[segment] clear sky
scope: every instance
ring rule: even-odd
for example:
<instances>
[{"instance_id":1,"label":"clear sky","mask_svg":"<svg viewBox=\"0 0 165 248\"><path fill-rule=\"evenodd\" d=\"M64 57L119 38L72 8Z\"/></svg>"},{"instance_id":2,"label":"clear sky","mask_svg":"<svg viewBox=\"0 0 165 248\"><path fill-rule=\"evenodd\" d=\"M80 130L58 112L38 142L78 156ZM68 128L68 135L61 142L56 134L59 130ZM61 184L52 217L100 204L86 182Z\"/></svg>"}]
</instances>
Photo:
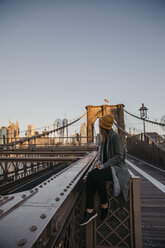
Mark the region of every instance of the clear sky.
<instances>
[{"instance_id":1,"label":"clear sky","mask_svg":"<svg viewBox=\"0 0 165 248\"><path fill-rule=\"evenodd\" d=\"M86 105L102 105L105 97L112 104L124 103L126 109L137 114L142 102L149 108L148 116L160 118L165 114L165 0L139 0L135 1L119 0L65 0L0 0L0 106L1 111L0 126L8 124L9 119L13 121L19 120L20 129L25 129L28 123L32 123L37 127L53 124L54 120L66 116L69 120L84 114Z\"/></svg>"}]
</instances>

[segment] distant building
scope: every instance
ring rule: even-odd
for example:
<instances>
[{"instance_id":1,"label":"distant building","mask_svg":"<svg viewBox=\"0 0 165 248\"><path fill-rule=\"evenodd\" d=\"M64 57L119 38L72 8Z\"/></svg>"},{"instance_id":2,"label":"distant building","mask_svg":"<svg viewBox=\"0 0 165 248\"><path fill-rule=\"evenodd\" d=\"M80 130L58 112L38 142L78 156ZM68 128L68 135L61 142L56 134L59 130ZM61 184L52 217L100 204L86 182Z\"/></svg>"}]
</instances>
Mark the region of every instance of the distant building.
<instances>
[{"instance_id":1,"label":"distant building","mask_svg":"<svg viewBox=\"0 0 165 248\"><path fill-rule=\"evenodd\" d=\"M56 132L57 136L57 143L61 144L62 142L63 144L63 137L62 139L63 135L63 130L61 129ZM56 125L57 130L58 128L62 127L62 120L60 119L56 119L55 123Z\"/></svg>"},{"instance_id":2,"label":"distant building","mask_svg":"<svg viewBox=\"0 0 165 248\"><path fill-rule=\"evenodd\" d=\"M35 126L31 124L28 124L27 131L27 137L31 137L35 135ZM30 146L30 144L34 144L36 142L34 140L30 140L28 143Z\"/></svg>"},{"instance_id":3,"label":"distant building","mask_svg":"<svg viewBox=\"0 0 165 248\"><path fill-rule=\"evenodd\" d=\"M68 143L68 127L69 126L65 127L62 129L63 143L64 144ZM64 126L68 125L68 120L65 118L64 117L62 124Z\"/></svg>"},{"instance_id":4,"label":"distant building","mask_svg":"<svg viewBox=\"0 0 165 248\"><path fill-rule=\"evenodd\" d=\"M5 144L7 143L8 137L8 128L3 126L2 126L0 130L0 145Z\"/></svg>"},{"instance_id":5,"label":"distant building","mask_svg":"<svg viewBox=\"0 0 165 248\"><path fill-rule=\"evenodd\" d=\"M85 122L84 121L81 125L80 130L80 143L82 144L86 144L87 142L87 137L86 139L87 135L87 126Z\"/></svg>"},{"instance_id":6,"label":"distant building","mask_svg":"<svg viewBox=\"0 0 165 248\"><path fill-rule=\"evenodd\" d=\"M28 124L27 131L27 137L31 137L35 135L35 126L31 124Z\"/></svg>"},{"instance_id":7,"label":"distant building","mask_svg":"<svg viewBox=\"0 0 165 248\"><path fill-rule=\"evenodd\" d=\"M19 125L17 120L15 124L14 123L10 121L9 123L8 132L8 141L9 143L18 139L19 139Z\"/></svg>"}]
</instances>

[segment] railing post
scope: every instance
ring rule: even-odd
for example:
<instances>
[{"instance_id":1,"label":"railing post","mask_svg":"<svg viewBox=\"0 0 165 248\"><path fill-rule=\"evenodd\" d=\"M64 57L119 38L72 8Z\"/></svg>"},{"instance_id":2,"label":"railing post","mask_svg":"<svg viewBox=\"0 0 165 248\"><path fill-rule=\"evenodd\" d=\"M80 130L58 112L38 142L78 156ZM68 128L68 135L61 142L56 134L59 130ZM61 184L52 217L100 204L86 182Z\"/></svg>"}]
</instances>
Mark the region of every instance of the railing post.
<instances>
[{"instance_id":1,"label":"railing post","mask_svg":"<svg viewBox=\"0 0 165 248\"><path fill-rule=\"evenodd\" d=\"M95 230L96 232L95 227L96 223L96 219L92 220L94 221L89 222L86 226L86 248L95 248Z\"/></svg>"},{"instance_id":2,"label":"railing post","mask_svg":"<svg viewBox=\"0 0 165 248\"><path fill-rule=\"evenodd\" d=\"M134 220L134 234L135 248L142 248L142 237L141 220L141 212L140 195L140 181L139 177L134 177L132 181L133 193L133 202Z\"/></svg>"}]
</instances>

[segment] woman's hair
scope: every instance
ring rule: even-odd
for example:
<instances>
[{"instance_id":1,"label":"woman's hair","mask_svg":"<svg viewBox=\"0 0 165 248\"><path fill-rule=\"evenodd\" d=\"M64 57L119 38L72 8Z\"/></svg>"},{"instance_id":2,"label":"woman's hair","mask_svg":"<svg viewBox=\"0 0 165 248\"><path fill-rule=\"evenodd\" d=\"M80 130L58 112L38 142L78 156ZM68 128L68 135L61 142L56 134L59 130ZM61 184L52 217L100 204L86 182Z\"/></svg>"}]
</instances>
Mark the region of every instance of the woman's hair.
<instances>
[{"instance_id":1,"label":"woman's hair","mask_svg":"<svg viewBox=\"0 0 165 248\"><path fill-rule=\"evenodd\" d=\"M100 126L99 125L100 131L100 136L103 143L105 143L106 139L108 135L109 131L108 129L105 129Z\"/></svg>"}]
</instances>

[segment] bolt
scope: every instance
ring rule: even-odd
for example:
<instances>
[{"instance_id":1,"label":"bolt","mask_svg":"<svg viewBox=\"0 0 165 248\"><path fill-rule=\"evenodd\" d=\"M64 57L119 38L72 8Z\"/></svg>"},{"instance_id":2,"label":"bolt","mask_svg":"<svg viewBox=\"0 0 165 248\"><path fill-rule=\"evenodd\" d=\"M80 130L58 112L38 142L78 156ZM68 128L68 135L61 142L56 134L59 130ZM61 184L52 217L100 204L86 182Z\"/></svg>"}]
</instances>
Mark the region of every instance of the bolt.
<instances>
[{"instance_id":1,"label":"bolt","mask_svg":"<svg viewBox=\"0 0 165 248\"><path fill-rule=\"evenodd\" d=\"M24 194L20 197L25 198L26 198L26 195Z\"/></svg>"},{"instance_id":2,"label":"bolt","mask_svg":"<svg viewBox=\"0 0 165 248\"><path fill-rule=\"evenodd\" d=\"M29 231L33 231L37 230L37 226L36 225L32 225L29 229L31 230Z\"/></svg>"},{"instance_id":3,"label":"bolt","mask_svg":"<svg viewBox=\"0 0 165 248\"><path fill-rule=\"evenodd\" d=\"M46 247L46 242L43 242L42 246L43 244L43 247Z\"/></svg>"},{"instance_id":4,"label":"bolt","mask_svg":"<svg viewBox=\"0 0 165 248\"><path fill-rule=\"evenodd\" d=\"M58 201L61 199L57 197L55 200Z\"/></svg>"},{"instance_id":5,"label":"bolt","mask_svg":"<svg viewBox=\"0 0 165 248\"><path fill-rule=\"evenodd\" d=\"M4 196L3 199L6 200L10 197L7 196Z\"/></svg>"},{"instance_id":6,"label":"bolt","mask_svg":"<svg viewBox=\"0 0 165 248\"><path fill-rule=\"evenodd\" d=\"M40 244L43 240L41 237L39 240L39 242Z\"/></svg>"},{"instance_id":7,"label":"bolt","mask_svg":"<svg viewBox=\"0 0 165 248\"><path fill-rule=\"evenodd\" d=\"M22 239L18 240L17 245L19 246L23 246L26 242L26 241L23 237Z\"/></svg>"},{"instance_id":8,"label":"bolt","mask_svg":"<svg viewBox=\"0 0 165 248\"><path fill-rule=\"evenodd\" d=\"M41 214L40 218L43 219L45 219L47 215L43 213L44 214Z\"/></svg>"}]
</instances>

